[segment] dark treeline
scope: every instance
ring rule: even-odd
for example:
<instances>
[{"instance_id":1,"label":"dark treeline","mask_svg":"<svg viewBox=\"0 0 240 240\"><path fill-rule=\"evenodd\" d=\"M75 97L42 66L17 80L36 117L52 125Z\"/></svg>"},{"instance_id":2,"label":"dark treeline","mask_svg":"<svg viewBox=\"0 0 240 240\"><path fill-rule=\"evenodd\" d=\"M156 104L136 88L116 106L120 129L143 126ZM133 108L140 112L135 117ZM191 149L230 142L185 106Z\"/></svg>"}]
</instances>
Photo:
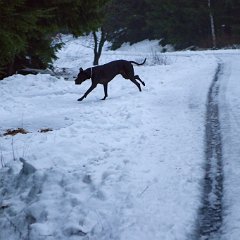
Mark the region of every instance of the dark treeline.
<instances>
[{"instance_id":1,"label":"dark treeline","mask_svg":"<svg viewBox=\"0 0 240 240\"><path fill-rule=\"evenodd\" d=\"M127 42L133 43L145 39L162 39L161 44L173 44L177 50L193 46L202 48L223 47L235 44L240 43L240 0L202 0L200 1L192 0L111 0L112 12L110 13L109 20L106 24L106 28L110 30L108 37L114 44L113 47L118 48L123 42ZM215 36L215 43L213 43L213 33ZM212 18L213 24L211 27L211 19Z\"/></svg>"},{"instance_id":2,"label":"dark treeline","mask_svg":"<svg viewBox=\"0 0 240 240\"><path fill-rule=\"evenodd\" d=\"M100 28L106 41L106 39L113 43L113 48L119 47L122 43L127 42L134 43L146 39L161 39L161 45L172 44L177 49L183 49L192 46L202 48L218 48L228 46L232 46L240 43L240 0L203 0L199 1L193 0L89 0L56 0L52 1L46 0L0 0L0 78L14 73L19 69L24 67L45 68L55 57L56 50L60 45L51 45L52 38L57 32L71 33L77 36L86 32L95 31Z\"/></svg>"}]
</instances>

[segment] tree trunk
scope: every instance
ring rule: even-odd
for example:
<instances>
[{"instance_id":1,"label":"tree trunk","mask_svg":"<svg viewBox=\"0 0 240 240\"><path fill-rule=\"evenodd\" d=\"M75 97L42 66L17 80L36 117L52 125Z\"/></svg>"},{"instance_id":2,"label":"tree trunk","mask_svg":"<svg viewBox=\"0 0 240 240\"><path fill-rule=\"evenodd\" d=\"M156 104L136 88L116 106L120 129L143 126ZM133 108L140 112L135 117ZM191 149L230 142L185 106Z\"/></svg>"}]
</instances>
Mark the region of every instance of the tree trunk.
<instances>
[{"instance_id":1,"label":"tree trunk","mask_svg":"<svg viewBox=\"0 0 240 240\"><path fill-rule=\"evenodd\" d=\"M96 32L95 31L93 32L94 44L94 58L93 65L97 65L99 64L99 60L101 55L103 46L106 40L106 34L102 28L101 28L100 32L101 36L100 35L100 40L99 40Z\"/></svg>"},{"instance_id":2,"label":"tree trunk","mask_svg":"<svg viewBox=\"0 0 240 240\"><path fill-rule=\"evenodd\" d=\"M15 72L15 58L13 58L13 60L8 64L7 69L7 75L10 76L14 74Z\"/></svg>"},{"instance_id":3,"label":"tree trunk","mask_svg":"<svg viewBox=\"0 0 240 240\"><path fill-rule=\"evenodd\" d=\"M208 0L209 15L210 21L211 31L212 43L212 47L215 48L216 48L216 36L215 32L214 19L211 9L211 0Z\"/></svg>"}]
</instances>

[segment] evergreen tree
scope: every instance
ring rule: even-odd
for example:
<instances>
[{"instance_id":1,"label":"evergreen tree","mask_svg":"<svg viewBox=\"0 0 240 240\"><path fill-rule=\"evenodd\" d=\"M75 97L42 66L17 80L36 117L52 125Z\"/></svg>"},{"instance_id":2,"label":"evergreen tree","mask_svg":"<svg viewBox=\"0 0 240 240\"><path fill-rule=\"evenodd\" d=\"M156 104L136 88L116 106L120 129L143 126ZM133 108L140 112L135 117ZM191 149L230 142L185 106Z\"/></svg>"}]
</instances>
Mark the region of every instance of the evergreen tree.
<instances>
[{"instance_id":1,"label":"evergreen tree","mask_svg":"<svg viewBox=\"0 0 240 240\"><path fill-rule=\"evenodd\" d=\"M11 74L13 70L14 63L18 56L26 52L27 47L28 49L28 41L27 41L29 34L33 32L38 31L37 26L37 21L44 13L40 10L35 11L27 9L25 5L24 6L25 0L14 0L10 2L5 0L0 0L0 7L1 11L0 20L1 23L0 28L0 46L1 50L0 61L0 66L5 67L7 66L7 73Z\"/></svg>"},{"instance_id":2,"label":"evergreen tree","mask_svg":"<svg viewBox=\"0 0 240 240\"><path fill-rule=\"evenodd\" d=\"M160 0L156 1L152 0L147 0L150 6L150 10L148 14L148 28L152 29L152 33L154 38L161 39L163 44L173 44L177 48L184 48L193 45L199 45L202 39L206 39L209 33L210 29L208 13L208 9L204 1L184 0Z\"/></svg>"},{"instance_id":3,"label":"evergreen tree","mask_svg":"<svg viewBox=\"0 0 240 240\"><path fill-rule=\"evenodd\" d=\"M0 61L0 78L13 73L18 69L24 67L30 67L45 68L55 56L55 50L60 46L55 46L51 45L52 37L55 33L64 31L75 35L79 35L85 31L96 28L96 25L100 22L99 7L107 0L101 0L97 1L93 0L59 0L55 1L39 0L14 0L10 1L4 0L0 0L0 7L1 11L0 18L1 23L0 30L0 48L1 52Z\"/></svg>"},{"instance_id":4,"label":"evergreen tree","mask_svg":"<svg viewBox=\"0 0 240 240\"><path fill-rule=\"evenodd\" d=\"M110 2L109 9L111 9L105 17L104 26L105 31L107 34L107 39L113 43L112 48L115 49L121 46L122 43L127 42L133 43L138 41L143 40L149 37L149 35L146 31L146 19L147 5L145 4L145 0L112 0Z\"/></svg>"},{"instance_id":5,"label":"evergreen tree","mask_svg":"<svg viewBox=\"0 0 240 240\"><path fill-rule=\"evenodd\" d=\"M240 20L239 16L240 12L240 0L212 0L212 2L214 10L215 19L216 35L217 46L222 47L235 44L239 44L240 42Z\"/></svg>"}]
</instances>

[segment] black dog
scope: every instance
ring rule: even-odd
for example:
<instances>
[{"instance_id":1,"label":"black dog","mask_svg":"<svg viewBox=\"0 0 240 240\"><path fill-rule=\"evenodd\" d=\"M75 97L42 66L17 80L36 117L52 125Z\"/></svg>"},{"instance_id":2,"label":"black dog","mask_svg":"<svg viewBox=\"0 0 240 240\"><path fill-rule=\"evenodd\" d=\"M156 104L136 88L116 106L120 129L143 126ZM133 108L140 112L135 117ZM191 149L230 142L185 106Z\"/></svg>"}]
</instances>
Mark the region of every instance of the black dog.
<instances>
[{"instance_id":1,"label":"black dog","mask_svg":"<svg viewBox=\"0 0 240 240\"><path fill-rule=\"evenodd\" d=\"M121 74L123 78L131 80L138 88L141 92L141 88L140 84L136 81L136 79L140 81L144 87L145 83L140 79L138 75L134 75L134 71L132 63L139 65L142 65L145 63L146 59L141 63L139 64L139 63L132 61L121 60L113 61L103 65L97 66L84 70L80 67L80 71L75 81L75 84L80 84L85 81L85 80L90 79L92 80L92 84L91 86L82 97L78 99L78 101L82 101L97 85L98 84L103 84L105 96L102 100L105 100L108 95L107 91L108 85L108 84L116 75Z\"/></svg>"}]
</instances>

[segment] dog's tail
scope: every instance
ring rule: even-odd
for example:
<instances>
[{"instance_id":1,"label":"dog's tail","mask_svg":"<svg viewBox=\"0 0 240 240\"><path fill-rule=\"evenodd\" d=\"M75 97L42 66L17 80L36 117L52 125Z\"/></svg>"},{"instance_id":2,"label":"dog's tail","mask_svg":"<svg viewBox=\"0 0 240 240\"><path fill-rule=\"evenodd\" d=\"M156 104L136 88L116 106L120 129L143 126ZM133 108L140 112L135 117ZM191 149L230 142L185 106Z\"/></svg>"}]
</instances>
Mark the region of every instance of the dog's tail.
<instances>
[{"instance_id":1,"label":"dog's tail","mask_svg":"<svg viewBox=\"0 0 240 240\"><path fill-rule=\"evenodd\" d=\"M139 65L143 65L146 61L146 57L142 63L138 63L134 61L130 61L128 62L133 63L139 66Z\"/></svg>"}]
</instances>

